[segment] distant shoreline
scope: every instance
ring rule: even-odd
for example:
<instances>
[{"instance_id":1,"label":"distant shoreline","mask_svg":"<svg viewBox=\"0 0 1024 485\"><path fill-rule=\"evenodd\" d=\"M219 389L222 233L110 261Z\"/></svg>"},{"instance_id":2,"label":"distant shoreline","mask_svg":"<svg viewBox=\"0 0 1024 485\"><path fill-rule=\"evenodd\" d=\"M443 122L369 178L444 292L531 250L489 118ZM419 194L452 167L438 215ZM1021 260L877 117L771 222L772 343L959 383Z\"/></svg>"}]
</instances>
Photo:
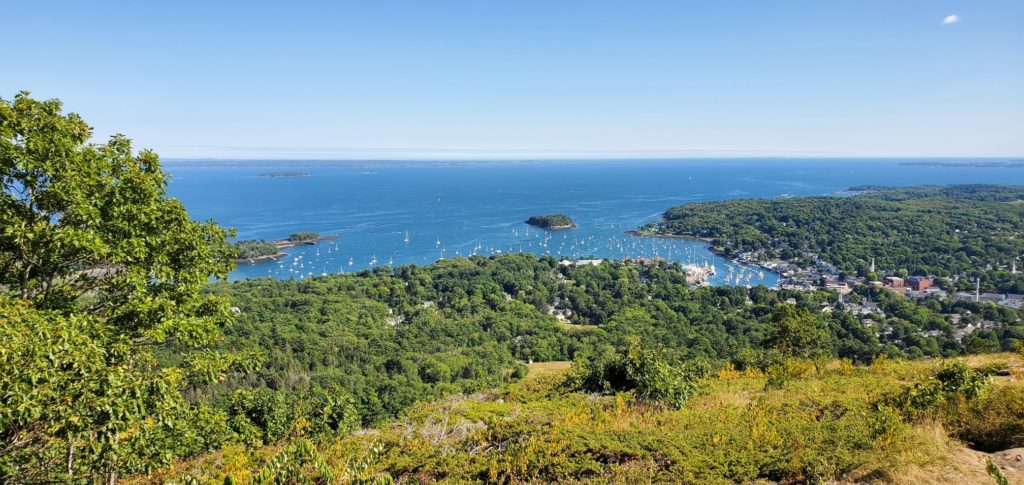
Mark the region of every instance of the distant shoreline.
<instances>
[{"instance_id":1,"label":"distant shoreline","mask_svg":"<svg viewBox=\"0 0 1024 485\"><path fill-rule=\"evenodd\" d=\"M659 238L666 239L678 239L702 241L709 244L714 238L701 237L688 235L682 235L662 233L648 232L637 230L629 230L624 233L630 236L637 237Z\"/></svg>"}]
</instances>

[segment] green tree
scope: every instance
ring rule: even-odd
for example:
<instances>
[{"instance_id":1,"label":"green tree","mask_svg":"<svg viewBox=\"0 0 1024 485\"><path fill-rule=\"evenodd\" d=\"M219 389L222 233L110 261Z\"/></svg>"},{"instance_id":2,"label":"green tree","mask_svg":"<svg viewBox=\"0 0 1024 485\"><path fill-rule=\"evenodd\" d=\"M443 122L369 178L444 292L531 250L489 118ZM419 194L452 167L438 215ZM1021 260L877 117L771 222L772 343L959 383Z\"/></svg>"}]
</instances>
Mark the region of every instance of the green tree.
<instances>
[{"instance_id":1,"label":"green tree","mask_svg":"<svg viewBox=\"0 0 1024 485\"><path fill-rule=\"evenodd\" d=\"M825 330L816 316L805 310L799 310L792 305L780 304L775 306L769 320L771 325L766 341L767 346L783 355L804 358L816 358L831 356L830 343L832 338Z\"/></svg>"},{"instance_id":2,"label":"green tree","mask_svg":"<svg viewBox=\"0 0 1024 485\"><path fill-rule=\"evenodd\" d=\"M213 223L192 221L179 201L166 196L166 179L156 154L147 150L134 154L129 139L117 134L104 144L91 143L91 128L76 114L64 114L59 100L36 101L23 91L11 101L0 99L0 313L4 316L0 351L0 482L15 477L26 481L65 480L101 476L112 483L122 471L143 470L171 460L174 449L156 444L177 425L190 422L181 415L188 409L179 392L189 376L216 379L232 367L251 367L254 359L234 359L211 350L183 359L201 372L155 365L152 348L172 344L183 349L213 345L231 315L224 300L199 291L212 278L224 278L232 267L233 252L225 240L229 232ZM53 466L59 454L63 466Z\"/></svg>"}]
</instances>

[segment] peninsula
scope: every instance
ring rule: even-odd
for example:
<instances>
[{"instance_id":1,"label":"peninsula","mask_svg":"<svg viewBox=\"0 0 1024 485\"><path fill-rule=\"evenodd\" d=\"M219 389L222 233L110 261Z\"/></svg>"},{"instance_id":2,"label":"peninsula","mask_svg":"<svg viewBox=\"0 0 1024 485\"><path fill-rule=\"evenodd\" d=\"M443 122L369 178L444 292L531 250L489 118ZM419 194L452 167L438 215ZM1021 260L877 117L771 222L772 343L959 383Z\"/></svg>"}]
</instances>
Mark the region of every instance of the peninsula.
<instances>
[{"instance_id":1,"label":"peninsula","mask_svg":"<svg viewBox=\"0 0 1024 485\"><path fill-rule=\"evenodd\" d=\"M287 255L281 250L301 244L311 245L323 241L336 240L338 236L322 236L318 233L305 231L291 234L288 238L269 242L262 240L244 240L233 243L234 248L238 251L237 256L234 260L235 263L253 263L268 260L275 260Z\"/></svg>"},{"instance_id":2,"label":"peninsula","mask_svg":"<svg viewBox=\"0 0 1024 485\"><path fill-rule=\"evenodd\" d=\"M535 215L528 218L525 222L526 224L545 229L552 230L572 229L576 227L575 223L567 215L561 214L551 214L547 215Z\"/></svg>"}]
</instances>

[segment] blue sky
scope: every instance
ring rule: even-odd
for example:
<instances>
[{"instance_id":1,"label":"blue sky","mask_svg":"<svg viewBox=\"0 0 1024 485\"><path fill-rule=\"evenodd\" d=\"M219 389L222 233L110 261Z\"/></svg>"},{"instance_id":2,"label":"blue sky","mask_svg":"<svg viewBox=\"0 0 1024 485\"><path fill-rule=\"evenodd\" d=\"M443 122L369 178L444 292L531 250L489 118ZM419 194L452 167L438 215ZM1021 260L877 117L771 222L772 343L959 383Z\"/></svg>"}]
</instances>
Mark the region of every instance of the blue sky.
<instances>
[{"instance_id":1,"label":"blue sky","mask_svg":"<svg viewBox=\"0 0 1024 485\"><path fill-rule=\"evenodd\" d=\"M1024 156L1024 1L920 1L541 1L189 2L0 2L5 19L0 35L5 61L0 73L0 97L7 99L25 88L38 97L59 97L94 126L97 137L119 131L168 158L507 158L673 156Z\"/></svg>"}]
</instances>

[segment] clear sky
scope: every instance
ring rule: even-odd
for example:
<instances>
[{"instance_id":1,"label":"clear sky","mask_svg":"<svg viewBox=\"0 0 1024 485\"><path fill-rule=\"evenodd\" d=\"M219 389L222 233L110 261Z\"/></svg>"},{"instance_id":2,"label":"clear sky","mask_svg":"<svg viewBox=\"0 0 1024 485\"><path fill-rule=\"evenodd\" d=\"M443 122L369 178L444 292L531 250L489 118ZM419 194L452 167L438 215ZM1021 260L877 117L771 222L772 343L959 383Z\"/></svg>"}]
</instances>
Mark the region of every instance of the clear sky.
<instances>
[{"instance_id":1,"label":"clear sky","mask_svg":"<svg viewBox=\"0 0 1024 485\"><path fill-rule=\"evenodd\" d=\"M112 1L108 2L0 1L4 18L0 30L4 66L0 70L0 98L9 99L22 89L38 97L58 97L92 124L98 137L119 131L168 158L497 158L677 156L1024 156L1024 0L620 1L441 0L334 2Z\"/></svg>"}]
</instances>

